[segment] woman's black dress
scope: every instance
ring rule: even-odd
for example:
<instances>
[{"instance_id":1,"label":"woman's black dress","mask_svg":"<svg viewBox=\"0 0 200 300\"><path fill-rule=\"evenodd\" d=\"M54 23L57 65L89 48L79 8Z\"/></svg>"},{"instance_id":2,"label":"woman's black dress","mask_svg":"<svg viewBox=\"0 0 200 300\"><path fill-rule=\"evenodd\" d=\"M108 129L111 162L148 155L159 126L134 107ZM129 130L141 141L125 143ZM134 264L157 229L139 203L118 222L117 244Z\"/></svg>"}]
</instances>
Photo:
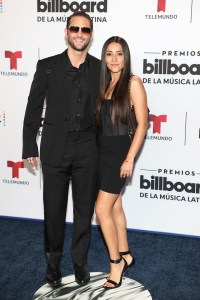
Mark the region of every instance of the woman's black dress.
<instances>
[{"instance_id":1,"label":"woman's black dress","mask_svg":"<svg viewBox=\"0 0 200 300\"><path fill-rule=\"evenodd\" d=\"M126 178L120 178L120 168L127 155L129 149L131 144L130 138L128 134L128 124L122 124L119 119L115 124L112 123L111 118L110 108L111 100L105 100L102 105L101 112L99 140L99 185L100 189L106 192L115 194L119 194L125 183Z\"/></svg>"}]
</instances>

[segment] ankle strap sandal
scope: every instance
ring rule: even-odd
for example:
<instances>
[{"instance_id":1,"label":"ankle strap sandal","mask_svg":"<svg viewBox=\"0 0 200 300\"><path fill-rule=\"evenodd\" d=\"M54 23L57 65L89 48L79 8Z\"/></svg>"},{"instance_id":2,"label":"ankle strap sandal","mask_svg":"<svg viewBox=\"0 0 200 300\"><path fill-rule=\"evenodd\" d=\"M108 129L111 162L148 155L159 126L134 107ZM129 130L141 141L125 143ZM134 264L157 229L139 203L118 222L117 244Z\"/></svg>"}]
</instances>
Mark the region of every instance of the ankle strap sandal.
<instances>
[{"instance_id":1,"label":"ankle strap sandal","mask_svg":"<svg viewBox=\"0 0 200 300\"><path fill-rule=\"evenodd\" d=\"M120 287L122 283L122 279L124 271L127 269L127 263L125 259L121 256L119 259L115 260L110 259L110 262L114 264L119 264L123 259L124 263L124 266L122 270L119 283L118 283L114 281L109 278L106 282L110 283L111 284L113 285L111 286L104 286L104 285L102 286L106 289L111 289Z\"/></svg>"},{"instance_id":2,"label":"ankle strap sandal","mask_svg":"<svg viewBox=\"0 0 200 300\"><path fill-rule=\"evenodd\" d=\"M119 252L119 253L121 257L125 255L129 255L130 254L132 258L132 259L131 263L127 264L127 268L128 268L134 265L135 261L135 259L130 250L127 251L121 252Z\"/></svg>"}]
</instances>

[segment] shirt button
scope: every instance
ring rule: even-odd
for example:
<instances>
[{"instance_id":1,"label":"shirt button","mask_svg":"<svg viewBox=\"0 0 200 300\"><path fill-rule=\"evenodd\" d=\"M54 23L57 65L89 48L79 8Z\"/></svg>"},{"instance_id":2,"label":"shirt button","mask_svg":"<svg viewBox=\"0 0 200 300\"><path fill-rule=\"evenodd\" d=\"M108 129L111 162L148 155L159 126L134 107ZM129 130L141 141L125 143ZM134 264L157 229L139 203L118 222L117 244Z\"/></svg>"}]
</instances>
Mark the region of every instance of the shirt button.
<instances>
[{"instance_id":1,"label":"shirt button","mask_svg":"<svg viewBox=\"0 0 200 300\"><path fill-rule=\"evenodd\" d=\"M75 115L78 117L80 117L80 114L78 113Z\"/></svg>"},{"instance_id":2,"label":"shirt button","mask_svg":"<svg viewBox=\"0 0 200 300\"><path fill-rule=\"evenodd\" d=\"M80 102L80 98L76 100L78 101L76 102Z\"/></svg>"}]
</instances>

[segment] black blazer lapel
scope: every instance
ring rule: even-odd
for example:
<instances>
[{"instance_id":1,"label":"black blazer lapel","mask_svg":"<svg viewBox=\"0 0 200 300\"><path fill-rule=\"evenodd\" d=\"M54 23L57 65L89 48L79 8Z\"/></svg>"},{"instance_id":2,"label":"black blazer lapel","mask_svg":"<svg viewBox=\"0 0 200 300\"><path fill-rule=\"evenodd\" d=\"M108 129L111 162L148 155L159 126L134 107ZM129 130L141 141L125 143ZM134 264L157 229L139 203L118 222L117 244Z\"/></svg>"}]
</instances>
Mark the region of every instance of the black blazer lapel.
<instances>
[{"instance_id":1,"label":"black blazer lapel","mask_svg":"<svg viewBox=\"0 0 200 300\"><path fill-rule=\"evenodd\" d=\"M63 102L63 106L67 109L66 105L66 101L67 89L71 87L68 86L67 78L66 57L66 51L64 51L64 52L57 56L57 57L54 62L53 67L53 73L55 82L56 90L57 94L58 92L58 98L61 98Z\"/></svg>"}]
</instances>

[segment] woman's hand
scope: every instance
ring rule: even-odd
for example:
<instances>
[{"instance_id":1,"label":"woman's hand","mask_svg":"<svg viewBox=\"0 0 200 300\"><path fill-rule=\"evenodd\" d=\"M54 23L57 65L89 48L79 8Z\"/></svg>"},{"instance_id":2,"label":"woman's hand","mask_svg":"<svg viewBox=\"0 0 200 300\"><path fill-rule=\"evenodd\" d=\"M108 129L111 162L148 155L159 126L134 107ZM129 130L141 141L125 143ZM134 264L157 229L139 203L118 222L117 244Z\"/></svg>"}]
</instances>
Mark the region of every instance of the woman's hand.
<instances>
[{"instance_id":1,"label":"woman's hand","mask_svg":"<svg viewBox=\"0 0 200 300\"><path fill-rule=\"evenodd\" d=\"M134 165L134 161L131 161L125 160L122 165L120 169L120 177L122 178L131 177L132 175Z\"/></svg>"}]
</instances>

